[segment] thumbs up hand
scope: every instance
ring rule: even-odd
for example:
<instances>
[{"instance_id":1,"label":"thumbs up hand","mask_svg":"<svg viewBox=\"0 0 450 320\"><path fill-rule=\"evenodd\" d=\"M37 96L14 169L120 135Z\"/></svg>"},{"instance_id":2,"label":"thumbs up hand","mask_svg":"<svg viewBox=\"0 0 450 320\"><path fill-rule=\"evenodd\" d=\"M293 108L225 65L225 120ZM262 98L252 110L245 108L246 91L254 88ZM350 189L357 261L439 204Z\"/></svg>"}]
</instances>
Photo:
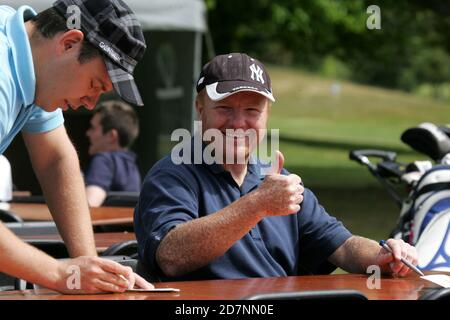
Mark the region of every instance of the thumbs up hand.
<instances>
[{"instance_id":1,"label":"thumbs up hand","mask_svg":"<svg viewBox=\"0 0 450 320\"><path fill-rule=\"evenodd\" d=\"M259 204L259 208L263 214L263 216L279 216L297 213L300 209L300 204L303 200L303 193L304 189L301 183L301 178L295 174L283 175L281 173L284 163L284 156L278 149L276 152L276 162L271 174L267 175L264 180L255 192L258 198Z\"/></svg>"},{"instance_id":2,"label":"thumbs up hand","mask_svg":"<svg viewBox=\"0 0 450 320\"><path fill-rule=\"evenodd\" d=\"M273 164L272 165L272 171L270 174L270 175L277 174L281 174L282 169L284 164L284 155L278 150L276 150L276 158Z\"/></svg>"}]
</instances>

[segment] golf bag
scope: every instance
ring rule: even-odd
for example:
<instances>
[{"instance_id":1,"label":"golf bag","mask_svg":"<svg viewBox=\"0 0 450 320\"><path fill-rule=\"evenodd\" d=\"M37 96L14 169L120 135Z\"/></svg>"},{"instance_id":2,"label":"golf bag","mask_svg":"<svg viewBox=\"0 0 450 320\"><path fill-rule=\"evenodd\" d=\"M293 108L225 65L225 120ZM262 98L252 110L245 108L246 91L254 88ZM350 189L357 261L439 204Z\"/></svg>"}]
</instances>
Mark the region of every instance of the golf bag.
<instances>
[{"instance_id":1,"label":"golf bag","mask_svg":"<svg viewBox=\"0 0 450 320\"><path fill-rule=\"evenodd\" d=\"M395 238L400 238L409 243L415 246L419 257L418 267L423 270L429 270L450 271L450 165L436 165L424 173L414 186L409 195L403 202L401 213L397 227L390 235Z\"/></svg>"},{"instance_id":2,"label":"golf bag","mask_svg":"<svg viewBox=\"0 0 450 320\"><path fill-rule=\"evenodd\" d=\"M400 208L400 215L396 226L391 233L389 237L401 239L415 246L419 257L418 267L423 270L450 271L450 134L450 129L443 127L439 127L429 122L407 130L401 136L402 141L407 144L415 150L425 154L435 161L434 165L431 161L417 161L407 164L396 161L396 153L379 150L355 150L350 152L350 158L368 167L369 171L379 180ZM404 185L407 191L407 197L401 197L397 190L399 184ZM369 159L374 157L381 159L375 165Z\"/></svg>"}]
</instances>

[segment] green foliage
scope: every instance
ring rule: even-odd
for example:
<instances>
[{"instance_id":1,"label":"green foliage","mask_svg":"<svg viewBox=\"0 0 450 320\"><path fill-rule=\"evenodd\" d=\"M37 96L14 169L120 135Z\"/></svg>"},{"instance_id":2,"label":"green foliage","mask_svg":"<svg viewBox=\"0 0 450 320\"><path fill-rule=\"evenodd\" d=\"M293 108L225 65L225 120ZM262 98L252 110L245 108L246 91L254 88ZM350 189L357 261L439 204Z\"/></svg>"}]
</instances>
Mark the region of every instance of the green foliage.
<instances>
[{"instance_id":1,"label":"green foliage","mask_svg":"<svg viewBox=\"0 0 450 320\"><path fill-rule=\"evenodd\" d=\"M212 10L215 9L216 5L216 0L205 0L206 7L208 10Z\"/></svg>"},{"instance_id":2,"label":"green foliage","mask_svg":"<svg viewBox=\"0 0 450 320\"><path fill-rule=\"evenodd\" d=\"M425 82L429 82L433 84L441 83L445 81L450 79L450 55L441 48L425 48L422 52L413 59L414 70L417 75L417 77Z\"/></svg>"},{"instance_id":3,"label":"green foliage","mask_svg":"<svg viewBox=\"0 0 450 320\"><path fill-rule=\"evenodd\" d=\"M369 16L366 11L368 6L375 3L368 0L249 0L245 1L231 0L224 1L206 0L209 11L209 23L218 54L239 51L246 52L266 62L288 65L298 65L307 70L318 71L328 76L349 78L359 82L394 88L399 88L412 91L423 83L440 84L450 81L450 65L449 61L450 41L448 34L450 27L450 3L436 0L425 1L415 0L379 0L376 4L381 8L381 30L368 30L365 23Z\"/></svg>"}]
</instances>

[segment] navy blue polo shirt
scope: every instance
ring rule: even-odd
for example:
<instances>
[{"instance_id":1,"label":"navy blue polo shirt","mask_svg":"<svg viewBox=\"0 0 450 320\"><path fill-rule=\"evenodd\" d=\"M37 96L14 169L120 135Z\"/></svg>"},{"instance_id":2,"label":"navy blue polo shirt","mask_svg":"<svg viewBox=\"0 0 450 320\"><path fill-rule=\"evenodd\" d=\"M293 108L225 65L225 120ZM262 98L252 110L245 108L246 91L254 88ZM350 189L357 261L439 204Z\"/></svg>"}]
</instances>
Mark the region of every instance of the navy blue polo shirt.
<instances>
[{"instance_id":1,"label":"navy blue polo shirt","mask_svg":"<svg viewBox=\"0 0 450 320\"><path fill-rule=\"evenodd\" d=\"M140 192L141 180L140 173L136 161L136 154L130 151L122 150L118 151L102 152L93 155L85 173L85 182L86 186L95 185L101 188L106 192L113 191L136 192Z\"/></svg>"},{"instance_id":2,"label":"navy blue polo shirt","mask_svg":"<svg viewBox=\"0 0 450 320\"><path fill-rule=\"evenodd\" d=\"M352 235L339 221L327 214L312 192L305 188L304 199L300 211L296 214L264 218L248 233L221 256L206 266L179 278L170 278L170 280L231 279L254 277L276 277L306 274L327 274L337 268L327 261L328 257ZM246 177L240 188L229 173L217 164L183 164L175 165L168 156L158 162L149 172L144 181L139 201L134 214L135 231L139 247L139 257L149 273L163 280L169 280L162 272L156 262L156 252L160 243L171 229L182 223L217 212L257 188L264 178L260 173L260 164L249 164ZM289 174L285 169L282 174Z\"/></svg>"}]
</instances>

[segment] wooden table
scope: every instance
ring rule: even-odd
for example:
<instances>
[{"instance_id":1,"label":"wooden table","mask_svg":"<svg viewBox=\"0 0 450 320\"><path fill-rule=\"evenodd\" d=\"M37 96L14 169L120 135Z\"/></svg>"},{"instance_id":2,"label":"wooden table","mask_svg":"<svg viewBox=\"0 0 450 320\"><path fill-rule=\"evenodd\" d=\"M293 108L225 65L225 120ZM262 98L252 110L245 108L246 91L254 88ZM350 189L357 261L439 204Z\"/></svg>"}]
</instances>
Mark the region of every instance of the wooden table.
<instances>
[{"instance_id":1,"label":"wooden table","mask_svg":"<svg viewBox=\"0 0 450 320\"><path fill-rule=\"evenodd\" d=\"M130 207L99 207L97 208L90 208L91 217L93 225L103 225L132 224L133 220L134 208ZM28 203L10 203L10 211L16 214L24 220L27 221L52 221L53 219L46 204Z\"/></svg>"},{"instance_id":2,"label":"wooden table","mask_svg":"<svg viewBox=\"0 0 450 320\"><path fill-rule=\"evenodd\" d=\"M438 287L438 286L415 275L411 274L404 278L397 278L385 277L381 279L381 289L369 289L367 285L368 275L342 274L344 275L306 276L275 278L255 278L236 280L220 280L176 282L155 283L155 287L173 287L181 289L180 293L134 293L87 295L62 295L46 289L20 291L0 292L0 299L19 300L181 300L235 300L259 293L285 292L313 290L348 289L358 290L370 299L379 300L416 300L429 289Z\"/></svg>"},{"instance_id":3,"label":"wooden table","mask_svg":"<svg viewBox=\"0 0 450 320\"><path fill-rule=\"evenodd\" d=\"M136 240L135 234L132 232L106 232L102 233L94 233L94 238L96 247L98 254L104 251L112 245L116 243L132 240ZM18 236L23 240L63 240L59 234L48 234L46 235L24 235Z\"/></svg>"}]
</instances>

